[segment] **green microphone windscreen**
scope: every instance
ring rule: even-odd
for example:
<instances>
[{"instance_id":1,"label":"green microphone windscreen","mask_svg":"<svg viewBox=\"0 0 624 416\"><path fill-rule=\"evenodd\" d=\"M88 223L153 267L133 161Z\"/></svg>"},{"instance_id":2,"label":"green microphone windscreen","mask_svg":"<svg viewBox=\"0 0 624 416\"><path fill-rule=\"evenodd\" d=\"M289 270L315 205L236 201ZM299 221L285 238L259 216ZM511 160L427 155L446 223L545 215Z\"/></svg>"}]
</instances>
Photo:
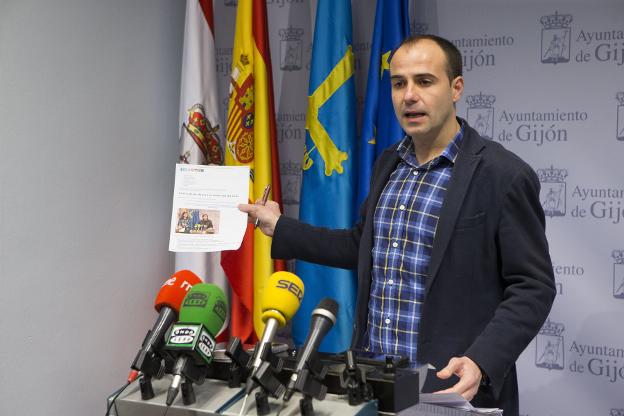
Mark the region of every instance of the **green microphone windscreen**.
<instances>
[{"instance_id":1,"label":"green microphone windscreen","mask_svg":"<svg viewBox=\"0 0 624 416\"><path fill-rule=\"evenodd\" d=\"M190 323L200 323L204 325L212 336L216 336L221 329L226 319L228 307L226 298L222 290L214 284L200 283L191 287L184 299L181 306L179 316L179 322Z\"/></svg>"}]
</instances>

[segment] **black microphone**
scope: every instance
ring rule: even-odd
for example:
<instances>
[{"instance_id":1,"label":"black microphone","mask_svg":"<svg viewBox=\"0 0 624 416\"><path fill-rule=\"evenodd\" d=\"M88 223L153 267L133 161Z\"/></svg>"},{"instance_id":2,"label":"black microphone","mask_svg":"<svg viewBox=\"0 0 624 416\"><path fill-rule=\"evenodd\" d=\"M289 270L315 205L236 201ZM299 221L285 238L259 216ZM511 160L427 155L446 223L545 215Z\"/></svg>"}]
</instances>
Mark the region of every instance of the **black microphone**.
<instances>
[{"instance_id":1,"label":"black microphone","mask_svg":"<svg viewBox=\"0 0 624 416\"><path fill-rule=\"evenodd\" d=\"M159 315L152 329L148 331L140 349L131 365L132 370L127 378L129 383L138 377L138 372L143 373L144 377L140 379L141 396L145 400L152 399L154 395L150 381L152 377L161 378L164 373L168 363L172 359L162 349L165 342L165 333L176 319L183 300L190 288L194 285L201 282L201 279L189 270L182 270L173 274L162 286L154 302L154 306Z\"/></svg>"},{"instance_id":2,"label":"black microphone","mask_svg":"<svg viewBox=\"0 0 624 416\"><path fill-rule=\"evenodd\" d=\"M321 342L326 335L336 322L336 316L338 312L339 306L337 302L330 298L323 298L312 312L312 317L309 332L303 347L297 357L294 371L290 379L284 395L284 400L288 402L294 393L297 380L300 373L306 366L314 353L316 353Z\"/></svg>"}]
</instances>

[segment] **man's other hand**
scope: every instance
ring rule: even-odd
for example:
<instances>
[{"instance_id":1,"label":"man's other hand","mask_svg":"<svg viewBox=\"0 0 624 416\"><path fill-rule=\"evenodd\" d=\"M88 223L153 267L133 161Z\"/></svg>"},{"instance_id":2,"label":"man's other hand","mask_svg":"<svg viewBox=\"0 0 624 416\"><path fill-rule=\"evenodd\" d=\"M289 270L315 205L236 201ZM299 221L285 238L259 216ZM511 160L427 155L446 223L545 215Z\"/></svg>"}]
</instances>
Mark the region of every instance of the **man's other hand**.
<instances>
[{"instance_id":1,"label":"man's other hand","mask_svg":"<svg viewBox=\"0 0 624 416\"><path fill-rule=\"evenodd\" d=\"M442 379L447 379L454 374L460 378L459 382L450 388L436 392L437 393L449 393L454 392L459 394L467 400L469 401L473 399L477 392L482 378L482 372L475 362L469 358L464 356L464 357L452 357L446 367L435 374Z\"/></svg>"},{"instance_id":2,"label":"man's other hand","mask_svg":"<svg viewBox=\"0 0 624 416\"><path fill-rule=\"evenodd\" d=\"M254 223L256 219L259 219L259 228L267 236L272 237L275 229L276 224L281 214L279 204L273 201L267 201L266 205L262 205L260 199L254 204L239 204L238 209L249 214L248 222Z\"/></svg>"}]
</instances>

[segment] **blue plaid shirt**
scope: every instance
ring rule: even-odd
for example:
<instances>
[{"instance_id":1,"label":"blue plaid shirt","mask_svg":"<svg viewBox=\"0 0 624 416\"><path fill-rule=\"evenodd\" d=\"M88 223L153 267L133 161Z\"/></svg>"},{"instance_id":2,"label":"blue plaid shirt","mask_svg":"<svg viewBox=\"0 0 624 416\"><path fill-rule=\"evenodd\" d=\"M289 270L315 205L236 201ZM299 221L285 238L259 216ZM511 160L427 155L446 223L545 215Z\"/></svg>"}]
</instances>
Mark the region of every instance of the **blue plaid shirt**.
<instances>
[{"instance_id":1,"label":"blue plaid shirt","mask_svg":"<svg viewBox=\"0 0 624 416\"><path fill-rule=\"evenodd\" d=\"M368 321L368 350L379 353L407 356L412 365L416 366L417 343L421 312L427 275L437 224L454 163L463 137L464 125L462 121L460 131L439 156L422 165L416 159L411 138L406 135L397 148L401 160L389 179L381 195L374 214L373 266Z\"/></svg>"}]
</instances>

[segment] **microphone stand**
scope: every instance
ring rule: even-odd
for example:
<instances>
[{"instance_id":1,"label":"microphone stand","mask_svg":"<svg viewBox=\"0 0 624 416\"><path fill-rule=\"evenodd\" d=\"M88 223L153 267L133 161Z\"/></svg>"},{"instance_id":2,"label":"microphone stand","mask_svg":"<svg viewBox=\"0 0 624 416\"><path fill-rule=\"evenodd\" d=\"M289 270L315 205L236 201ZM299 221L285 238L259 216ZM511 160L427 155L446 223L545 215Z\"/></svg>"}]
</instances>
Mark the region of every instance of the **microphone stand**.
<instances>
[{"instance_id":1,"label":"microphone stand","mask_svg":"<svg viewBox=\"0 0 624 416\"><path fill-rule=\"evenodd\" d=\"M327 366L320 361L316 354L312 354L306 363L304 368L296 375L296 380L292 389L288 389L284 397L284 403L288 402L295 391L301 392L303 397L299 402L300 411L302 416L314 416L313 399L324 400L327 392L327 386L322 383L327 373Z\"/></svg>"},{"instance_id":2,"label":"microphone stand","mask_svg":"<svg viewBox=\"0 0 624 416\"><path fill-rule=\"evenodd\" d=\"M166 366L171 366L173 359L161 349L164 340L158 338L164 336L164 331L176 320L176 311L167 307L161 309L159 313L159 318L152 329L148 330L141 347L136 356L131 366L132 369L142 372L143 376L139 382L142 400L148 400L154 397L153 387L151 382L152 378L161 379L166 371Z\"/></svg>"},{"instance_id":3,"label":"microphone stand","mask_svg":"<svg viewBox=\"0 0 624 416\"><path fill-rule=\"evenodd\" d=\"M300 400L299 405L300 411L302 416L313 416L314 414L313 404L312 401L312 397L308 395L304 395L304 397Z\"/></svg>"},{"instance_id":4,"label":"microphone stand","mask_svg":"<svg viewBox=\"0 0 624 416\"><path fill-rule=\"evenodd\" d=\"M257 346L258 350L254 355L254 359L243 347L240 339L235 337L228 342L225 353L232 361L230 368L231 372L228 381L229 387L238 387L243 380L246 382L245 391L241 413L245 412L248 395L258 386L262 388L256 394L257 415L267 415L270 411L268 400L269 396L276 398L284 393L285 387L276 376L283 370L283 360L272 353L271 343L260 341ZM272 329L267 322L267 329L265 333ZM231 407L236 401L228 402ZM220 407L221 411L227 410ZM263 340L267 338L263 336Z\"/></svg>"},{"instance_id":5,"label":"microphone stand","mask_svg":"<svg viewBox=\"0 0 624 416\"><path fill-rule=\"evenodd\" d=\"M371 385L366 380L366 373L362 368L358 367L352 350L345 351L345 368L340 377L341 385L347 389L348 401L351 406L355 406L365 401L371 400L373 396Z\"/></svg>"},{"instance_id":6,"label":"microphone stand","mask_svg":"<svg viewBox=\"0 0 624 416\"><path fill-rule=\"evenodd\" d=\"M152 376L146 374L140 378L139 383L140 390L141 394L141 400L149 400L155 397L154 390L151 382Z\"/></svg>"},{"instance_id":7,"label":"microphone stand","mask_svg":"<svg viewBox=\"0 0 624 416\"><path fill-rule=\"evenodd\" d=\"M182 392L183 402L186 406L195 403L196 399L192 384L195 383L200 385L204 382L207 370L205 365L197 364L191 357L183 356L178 359L173 370L173 380L168 392L166 402L169 407L180 389Z\"/></svg>"}]
</instances>

